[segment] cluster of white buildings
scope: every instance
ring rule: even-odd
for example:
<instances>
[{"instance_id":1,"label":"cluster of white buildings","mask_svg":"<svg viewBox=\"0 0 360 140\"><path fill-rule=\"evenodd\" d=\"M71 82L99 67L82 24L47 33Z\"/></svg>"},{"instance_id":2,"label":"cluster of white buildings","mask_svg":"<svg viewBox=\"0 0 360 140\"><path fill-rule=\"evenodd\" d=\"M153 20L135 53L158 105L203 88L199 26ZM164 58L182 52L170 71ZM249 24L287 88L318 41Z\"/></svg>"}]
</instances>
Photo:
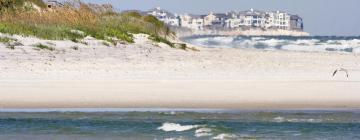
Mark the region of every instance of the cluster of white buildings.
<instances>
[{"instance_id":1,"label":"cluster of white buildings","mask_svg":"<svg viewBox=\"0 0 360 140\"><path fill-rule=\"evenodd\" d=\"M276 11L268 12L253 10L253 9L246 11L237 12L217 13L210 12L209 14L205 15L197 15L187 14L179 15L173 14L167 11L160 8L156 8L149 10L146 14L155 16L160 20L169 25L173 26L184 27L192 29L200 30L209 29L232 29L241 28L248 29L252 28L271 29L297 30L302 31L303 29L303 22L302 18L297 15L292 15L288 13L280 11Z\"/></svg>"}]
</instances>

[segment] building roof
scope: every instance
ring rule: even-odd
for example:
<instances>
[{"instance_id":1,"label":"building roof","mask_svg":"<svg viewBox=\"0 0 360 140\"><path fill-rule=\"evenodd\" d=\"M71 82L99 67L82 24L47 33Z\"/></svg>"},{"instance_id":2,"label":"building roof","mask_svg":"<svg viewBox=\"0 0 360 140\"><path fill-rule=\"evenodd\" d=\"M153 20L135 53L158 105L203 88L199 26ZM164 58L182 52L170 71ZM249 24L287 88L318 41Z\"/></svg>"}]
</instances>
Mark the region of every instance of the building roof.
<instances>
[{"instance_id":1,"label":"building roof","mask_svg":"<svg viewBox=\"0 0 360 140\"><path fill-rule=\"evenodd\" d=\"M229 18L230 16L226 14L222 13L215 13L214 15L219 18Z\"/></svg>"},{"instance_id":2,"label":"building roof","mask_svg":"<svg viewBox=\"0 0 360 140\"><path fill-rule=\"evenodd\" d=\"M195 18L204 18L206 16L202 15L198 15L192 14L188 14L190 17Z\"/></svg>"}]
</instances>

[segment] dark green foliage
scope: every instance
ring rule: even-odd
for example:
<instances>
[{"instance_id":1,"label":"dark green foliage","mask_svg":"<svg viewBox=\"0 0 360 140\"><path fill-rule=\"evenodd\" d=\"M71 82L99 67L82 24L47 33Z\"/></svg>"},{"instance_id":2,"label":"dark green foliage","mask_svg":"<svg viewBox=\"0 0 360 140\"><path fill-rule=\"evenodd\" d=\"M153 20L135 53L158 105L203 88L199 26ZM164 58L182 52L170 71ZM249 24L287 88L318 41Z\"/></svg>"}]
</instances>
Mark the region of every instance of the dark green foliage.
<instances>
[{"instance_id":1,"label":"dark green foliage","mask_svg":"<svg viewBox=\"0 0 360 140\"><path fill-rule=\"evenodd\" d=\"M115 37L121 40L123 40L130 43L134 43L133 38L134 37L130 34L126 32L119 30L118 30L114 28L108 28L107 30L106 28L104 35L111 37Z\"/></svg>"},{"instance_id":2,"label":"dark green foliage","mask_svg":"<svg viewBox=\"0 0 360 140\"><path fill-rule=\"evenodd\" d=\"M166 44L173 48L174 48L174 43L173 43L166 39L156 35L152 35L148 37L150 38L149 39L154 41L157 42L161 42Z\"/></svg>"},{"instance_id":3,"label":"dark green foliage","mask_svg":"<svg viewBox=\"0 0 360 140\"><path fill-rule=\"evenodd\" d=\"M185 50L187 49L187 45L185 44L180 44L180 49Z\"/></svg>"},{"instance_id":4,"label":"dark green foliage","mask_svg":"<svg viewBox=\"0 0 360 140\"><path fill-rule=\"evenodd\" d=\"M14 41L16 40L11 38L5 37L0 37L0 42L3 43L9 43L13 41Z\"/></svg>"},{"instance_id":5,"label":"dark green foliage","mask_svg":"<svg viewBox=\"0 0 360 140\"><path fill-rule=\"evenodd\" d=\"M2 43L6 45L6 48L13 49L11 50L15 49L15 46L19 46L23 44L20 43L16 41L18 40L12 38L6 37L0 37L0 43Z\"/></svg>"},{"instance_id":6,"label":"dark green foliage","mask_svg":"<svg viewBox=\"0 0 360 140\"><path fill-rule=\"evenodd\" d=\"M46 45L40 44L38 44L33 47L35 47L42 50L45 49L50 51L54 51L55 49L52 47L50 47Z\"/></svg>"},{"instance_id":7,"label":"dark green foliage","mask_svg":"<svg viewBox=\"0 0 360 140\"><path fill-rule=\"evenodd\" d=\"M14 45L10 45L5 47L8 48L12 50L16 49L15 48L15 46Z\"/></svg>"}]
</instances>

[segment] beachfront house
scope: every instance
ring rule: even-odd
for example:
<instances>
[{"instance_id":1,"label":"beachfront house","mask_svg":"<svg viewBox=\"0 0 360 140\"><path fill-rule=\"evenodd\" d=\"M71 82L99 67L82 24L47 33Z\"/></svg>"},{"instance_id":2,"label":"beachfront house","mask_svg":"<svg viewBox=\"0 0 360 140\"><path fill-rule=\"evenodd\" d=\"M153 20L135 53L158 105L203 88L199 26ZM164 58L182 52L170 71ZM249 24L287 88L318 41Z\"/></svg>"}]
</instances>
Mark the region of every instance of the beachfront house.
<instances>
[{"instance_id":1,"label":"beachfront house","mask_svg":"<svg viewBox=\"0 0 360 140\"><path fill-rule=\"evenodd\" d=\"M285 12L279 11L266 12L252 9L246 11L236 12L232 11L227 13L215 13L211 12L206 15L198 15L186 14L178 16L171 13L158 7L148 11L147 14L152 15L156 17L160 20L169 25L183 27L197 30L214 29L234 29L238 28L247 29L255 28L266 29L273 29L294 30L303 31L303 21L301 17L296 15L291 15Z\"/></svg>"},{"instance_id":2,"label":"beachfront house","mask_svg":"<svg viewBox=\"0 0 360 140\"><path fill-rule=\"evenodd\" d=\"M184 14L185 15L180 15L180 23L181 27L184 27L197 30L203 30L204 28L204 17L200 15L196 15Z\"/></svg>"},{"instance_id":3,"label":"beachfront house","mask_svg":"<svg viewBox=\"0 0 360 140\"><path fill-rule=\"evenodd\" d=\"M225 23L226 23L226 26L224 27L231 28L242 28L246 27L250 28L252 27L261 28L265 28L266 21L266 17L264 12L258 11L252 9L248 11L243 11L238 13L237 16L232 16L232 18L227 19Z\"/></svg>"},{"instance_id":4,"label":"beachfront house","mask_svg":"<svg viewBox=\"0 0 360 140\"><path fill-rule=\"evenodd\" d=\"M211 26L213 23L214 22L218 19L217 18L213 13L214 12L210 12L210 14L204 16L204 26Z\"/></svg>"},{"instance_id":5,"label":"beachfront house","mask_svg":"<svg viewBox=\"0 0 360 140\"><path fill-rule=\"evenodd\" d=\"M152 9L147 12L148 15L152 15L156 17L161 21L162 21L167 24L173 26L180 26L180 20L178 16L167 11L162 9L159 7Z\"/></svg>"},{"instance_id":6,"label":"beachfront house","mask_svg":"<svg viewBox=\"0 0 360 140\"><path fill-rule=\"evenodd\" d=\"M244 20L239 18L229 18L231 19L227 19L225 22L225 27L228 28L237 28L241 27L241 26L244 22Z\"/></svg>"},{"instance_id":7,"label":"beachfront house","mask_svg":"<svg viewBox=\"0 0 360 140\"><path fill-rule=\"evenodd\" d=\"M213 12L210 12L210 14L202 16L204 17L204 26L208 28L221 28L225 27L225 23L228 18L229 18L231 17L227 14L219 13L214 14Z\"/></svg>"},{"instance_id":8,"label":"beachfront house","mask_svg":"<svg viewBox=\"0 0 360 140\"><path fill-rule=\"evenodd\" d=\"M241 16L246 18L244 19L246 24L244 25L252 27L263 28L265 27L266 20L265 16L266 17L264 12L252 9L248 11L246 11L244 12L244 16Z\"/></svg>"},{"instance_id":9,"label":"beachfront house","mask_svg":"<svg viewBox=\"0 0 360 140\"><path fill-rule=\"evenodd\" d=\"M277 29L291 30L290 29L290 17L291 15L285 12L277 11L275 12L267 12L267 21L266 28Z\"/></svg>"}]
</instances>

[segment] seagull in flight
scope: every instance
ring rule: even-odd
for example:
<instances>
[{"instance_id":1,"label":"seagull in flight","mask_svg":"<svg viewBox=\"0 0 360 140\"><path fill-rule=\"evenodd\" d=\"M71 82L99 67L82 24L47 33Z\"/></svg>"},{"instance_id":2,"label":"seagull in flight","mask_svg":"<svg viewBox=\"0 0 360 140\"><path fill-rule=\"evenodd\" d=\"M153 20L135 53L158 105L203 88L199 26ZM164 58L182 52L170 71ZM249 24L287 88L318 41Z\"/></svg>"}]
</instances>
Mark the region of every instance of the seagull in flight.
<instances>
[{"instance_id":1,"label":"seagull in flight","mask_svg":"<svg viewBox=\"0 0 360 140\"><path fill-rule=\"evenodd\" d=\"M346 76L348 79L349 75L348 70L343 68L338 68L340 69L336 69L333 74L333 78L337 73L338 72L342 71L346 73Z\"/></svg>"}]
</instances>

